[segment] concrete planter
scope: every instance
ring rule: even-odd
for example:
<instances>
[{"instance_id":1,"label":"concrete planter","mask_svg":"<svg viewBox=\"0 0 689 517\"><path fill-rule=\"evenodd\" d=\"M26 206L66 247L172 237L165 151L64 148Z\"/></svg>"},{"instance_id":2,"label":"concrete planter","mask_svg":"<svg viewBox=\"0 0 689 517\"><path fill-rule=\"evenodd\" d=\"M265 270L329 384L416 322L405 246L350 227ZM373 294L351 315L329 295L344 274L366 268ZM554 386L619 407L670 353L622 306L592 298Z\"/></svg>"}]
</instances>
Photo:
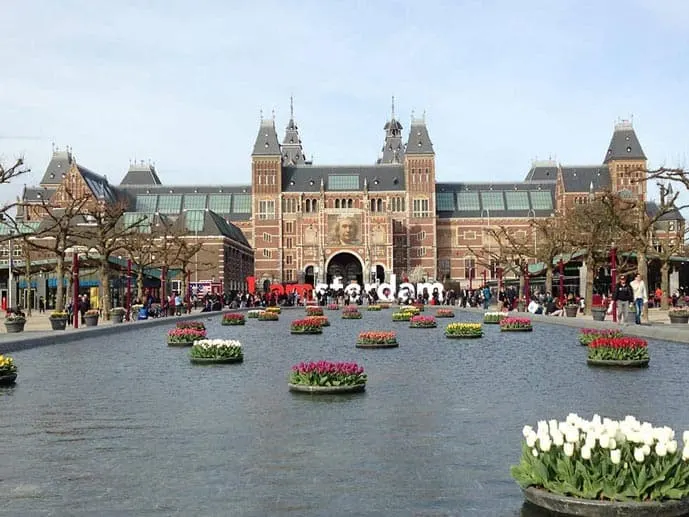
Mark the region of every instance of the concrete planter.
<instances>
[{"instance_id":1,"label":"concrete planter","mask_svg":"<svg viewBox=\"0 0 689 517\"><path fill-rule=\"evenodd\" d=\"M67 318L50 318L50 322L51 324L52 330L65 330L66 328L67 322Z\"/></svg>"},{"instance_id":2,"label":"concrete planter","mask_svg":"<svg viewBox=\"0 0 689 517\"><path fill-rule=\"evenodd\" d=\"M671 324L685 324L689 323L689 316L673 316L671 313L669 316Z\"/></svg>"},{"instance_id":3,"label":"concrete planter","mask_svg":"<svg viewBox=\"0 0 689 517\"><path fill-rule=\"evenodd\" d=\"M587 364L592 366L615 367L647 367L649 363L650 359L636 360L605 360L587 359Z\"/></svg>"},{"instance_id":4,"label":"concrete planter","mask_svg":"<svg viewBox=\"0 0 689 517\"><path fill-rule=\"evenodd\" d=\"M565 307L565 313L567 317L576 317L579 309L579 305L568 305L566 306Z\"/></svg>"},{"instance_id":5,"label":"concrete planter","mask_svg":"<svg viewBox=\"0 0 689 517\"><path fill-rule=\"evenodd\" d=\"M110 315L113 324L123 323L124 315L124 314L125 313L117 311L119 312L111 312Z\"/></svg>"},{"instance_id":6,"label":"concrete planter","mask_svg":"<svg viewBox=\"0 0 689 517\"><path fill-rule=\"evenodd\" d=\"M226 364L239 363L243 362L243 357L235 357L227 358L229 357L221 358L201 358L189 357L192 364L206 365L221 364Z\"/></svg>"},{"instance_id":7,"label":"concrete planter","mask_svg":"<svg viewBox=\"0 0 689 517\"><path fill-rule=\"evenodd\" d=\"M605 320L606 312L606 308L602 307L594 307L590 310L592 310L592 314L594 322L595 321L603 321Z\"/></svg>"},{"instance_id":8,"label":"concrete planter","mask_svg":"<svg viewBox=\"0 0 689 517\"><path fill-rule=\"evenodd\" d=\"M523 491L526 500L534 505L559 514L589 517L677 517L689 514L689 499L675 500L670 500L659 502L638 502L626 501L622 502L614 501L589 500L566 496L557 495L541 489L530 487Z\"/></svg>"},{"instance_id":9,"label":"concrete planter","mask_svg":"<svg viewBox=\"0 0 689 517\"><path fill-rule=\"evenodd\" d=\"M7 333L19 333L24 331L24 327L26 322L25 320L21 321L5 321L5 325Z\"/></svg>"},{"instance_id":10,"label":"concrete planter","mask_svg":"<svg viewBox=\"0 0 689 517\"><path fill-rule=\"evenodd\" d=\"M317 394L342 394L362 392L365 391L365 384L342 386L316 386L295 384L289 383L288 386L290 391Z\"/></svg>"},{"instance_id":11,"label":"concrete planter","mask_svg":"<svg viewBox=\"0 0 689 517\"><path fill-rule=\"evenodd\" d=\"M97 315L93 315L95 316L86 316L84 317L85 323L87 327L93 327L98 325L99 316Z\"/></svg>"}]
</instances>

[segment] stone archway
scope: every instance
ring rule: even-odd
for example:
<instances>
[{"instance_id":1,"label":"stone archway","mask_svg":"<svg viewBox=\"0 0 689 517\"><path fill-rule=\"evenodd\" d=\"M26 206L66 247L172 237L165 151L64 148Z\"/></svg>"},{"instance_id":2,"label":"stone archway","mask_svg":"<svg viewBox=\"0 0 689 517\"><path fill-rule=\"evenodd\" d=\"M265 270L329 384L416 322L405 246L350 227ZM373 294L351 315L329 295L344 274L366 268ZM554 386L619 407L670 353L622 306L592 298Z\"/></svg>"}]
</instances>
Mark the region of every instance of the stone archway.
<instances>
[{"instance_id":1,"label":"stone archway","mask_svg":"<svg viewBox=\"0 0 689 517\"><path fill-rule=\"evenodd\" d=\"M315 283L314 266L310 265L305 268L304 275L304 283L314 285Z\"/></svg>"},{"instance_id":2,"label":"stone archway","mask_svg":"<svg viewBox=\"0 0 689 517\"><path fill-rule=\"evenodd\" d=\"M344 286L349 285L353 280L363 287L363 267L361 259L351 252L339 252L331 257L328 261L326 268L327 274L326 282L330 285L335 277L341 277L341 281Z\"/></svg>"}]
</instances>

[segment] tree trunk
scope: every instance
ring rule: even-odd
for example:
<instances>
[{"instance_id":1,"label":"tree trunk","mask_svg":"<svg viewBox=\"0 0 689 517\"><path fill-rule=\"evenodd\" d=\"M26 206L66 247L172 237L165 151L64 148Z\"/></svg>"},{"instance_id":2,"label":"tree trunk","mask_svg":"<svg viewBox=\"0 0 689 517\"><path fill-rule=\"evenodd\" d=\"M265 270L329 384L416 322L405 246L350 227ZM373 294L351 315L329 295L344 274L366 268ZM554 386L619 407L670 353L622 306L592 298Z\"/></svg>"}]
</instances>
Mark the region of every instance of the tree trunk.
<instances>
[{"instance_id":1,"label":"tree trunk","mask_svg":"<svg viewBox=\"0 0 689 517\"><path fill-rule=\"evenodd\" d=\"M648 292L648 274L647 257L645 251L637 251L637 265L638 273L641 277L641 279L647 287ZM648 305L644 303L641 317L643 321L648 321Z\"/></svg>"},{"instance_id":2,"label":"tree trunk","mask_svg":"<svg viewBox=\"0 0 689 517\"><path fill-rule=\"evenodd\" d=\"M110 320L110 311L111 307L110 298L109 265L106 255L105 260L102 256L99 260L99 265L98 269L100 288L100 306L102 309L104 320Z\"/></svg>"},{"instance_id":3,"label":"tree trunk","mask_svg":"<svg viewBox=\"0 0 689 517\"><path fill-rule=\"evenodd\" d=\"M64 280L64 253L58 253L56 257L56 266L55 270L57 283L56 286L56 298L55 307L56 311L63 311L65 305L63 280Z\"/></svg>"},{"instance_id":4,"label":"tree trunk","mask_svg":"<svg viewBox=\"0 0 689 517\"><path fill-rule=\"evenodd\" d=\"M664 260L661 265L661 289L662 293L661 300L661 310L669 310L669 281L670 267L669 260Z\"/></svg>"},{"instance_id":5,"label":"tree trunk","mask_svg":"<svg viewBox=\"0 0 689 517\"><path fill-rule=\"evenodd\" d=\"M137 299L143 301L144 297L144 269L138 265L137 279L136 283L137 291Z\"/></svg>"},{"instance_id":6,"label":"tree trunk","mask_svg":"<svg viewBox=\"0 0 689 517\"><path fill-rule=\"evenodd\" d=\"M595 262L592 257L586 259L587 272L586 270L586 279L585 302L585 314L587 315L591 314L592 298L593 290L593 286L596 270L595 266Z\"/></svg>"},{"instance_id":7,"label":"tree trunk","mask_svg":"<svg viewBox=\"0 0 689 517\"><path fill-rule=\"evenodd\" d=\"M25 273L27 288L27 295L25 298L26 312L27 316L32 316L32 301L31 276L31 262L30 255L27 245L26 249L25 260Z\"/></svg>"},{"instance_id":8,"label":"tree trunk","mask_svg":"<svg viewBox=\"0 0 689 517\"><path fill-rule=\"evenodd\" d=\"M553 290L553 272L552 259L546 266L545 289L546 293L550 293L552 296Z\"/></svg>"}]
</instances>

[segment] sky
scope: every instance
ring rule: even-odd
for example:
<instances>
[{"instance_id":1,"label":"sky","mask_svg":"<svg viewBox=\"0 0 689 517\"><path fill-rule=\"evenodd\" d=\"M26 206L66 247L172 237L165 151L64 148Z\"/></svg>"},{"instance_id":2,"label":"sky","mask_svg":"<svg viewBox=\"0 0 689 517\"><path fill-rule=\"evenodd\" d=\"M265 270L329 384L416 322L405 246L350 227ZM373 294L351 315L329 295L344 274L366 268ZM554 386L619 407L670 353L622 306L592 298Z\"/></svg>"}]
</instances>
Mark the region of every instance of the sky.
<instances>
[{"instance_id":1,"label":"sky","mask_svg":"<svg viewBox=\"0 0 689 517\"><path fill-rule=\"evenodd\" d=\"M602 162L616 121L630 117L651 166L685 166L689 157L689 2L682 0L539 0L367 1L263 0L259 2L150 0L145 1L63 0L59 2L0 0L0 157L6 165L21 154L32 173L0 189L0 201L13 200L25 184L37 185L50 159L53 145L71 147L78 162L118 184L132 160L153 161L164 184L250 184L250 154L259 126L261 109L265 117L274 116L281 139L289 116L290 96L294 96L295 115L306 154L317 164L372 164L380 153L392 95L406 136L413 111L418 118L424 112L436 153L437 181L519 181L527 174L533 160L551 158L568 165L597 164Z\"/></svg>"}]
</instances>

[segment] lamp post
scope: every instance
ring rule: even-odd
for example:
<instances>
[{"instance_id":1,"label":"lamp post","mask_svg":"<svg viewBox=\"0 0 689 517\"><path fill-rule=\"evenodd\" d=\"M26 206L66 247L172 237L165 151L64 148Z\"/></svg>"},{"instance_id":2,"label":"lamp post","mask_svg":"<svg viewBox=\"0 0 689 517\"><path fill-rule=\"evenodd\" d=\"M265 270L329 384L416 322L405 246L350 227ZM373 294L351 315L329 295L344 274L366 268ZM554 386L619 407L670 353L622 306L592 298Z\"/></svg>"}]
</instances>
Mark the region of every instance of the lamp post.
<instances>
[{"instance_id":1,"label":"lamp post","mask_svg":"<svg viewBox=\"0 0 689 517\"><path fill-rule=\"evenodd\" d=\"M559 297L561 305L565 304L564 303L564 263L561 257L558 264L559 270Z\"/></svg>"},{"instance_id":2,"label":"lamp post","mask_svg":"<svg viewBox=\"0 0 689 517\"><path fill-rule=\"evenodd\" d=\"M132 264L131 259L127 259L127 282L126 305L126 320L130 322L131 316L130 317L131 310L131 284L132 268Z\"/></svg>"},{"instance_id":3,"label":"lamp post","mask_svg":"<svg viewBox=\"0 0 689 517\"><path fill-rule=\"evenodd\" d=\"M8 310L12 309L14 276L13 271L13 239L12 237L13 233L11 229L9 232L10 237L9 242L8 281L8 289L7 308Z\"/></svg>"},{"instance_id":4,"label":"lamp post","mask_svg":"<svg viewBox=\"0 0 689 517\"><path fill-rule=\"evenodd\" d=\"M617 302L614 298L614 291L616 287L617 279L617 253L614 241L612 244L610 255L611 267L611 293L613 294L612 311L612 316L613 322L617 322Z\"/></svg>"},{"instance_id":5,"label":"lamp post","mask_svg":"<svg viewBox=\"0 0 689 517\"><path fill-rule=\"evenodd\" d=\"M78 252L75 250L73 254L72 261L73 289L72 305L73 309L73 328L77 329L79 325L79 301L78 303L79 295L79 261ZM59 282L63 279L58 279Z\"/></svg>"}]
</instances>

